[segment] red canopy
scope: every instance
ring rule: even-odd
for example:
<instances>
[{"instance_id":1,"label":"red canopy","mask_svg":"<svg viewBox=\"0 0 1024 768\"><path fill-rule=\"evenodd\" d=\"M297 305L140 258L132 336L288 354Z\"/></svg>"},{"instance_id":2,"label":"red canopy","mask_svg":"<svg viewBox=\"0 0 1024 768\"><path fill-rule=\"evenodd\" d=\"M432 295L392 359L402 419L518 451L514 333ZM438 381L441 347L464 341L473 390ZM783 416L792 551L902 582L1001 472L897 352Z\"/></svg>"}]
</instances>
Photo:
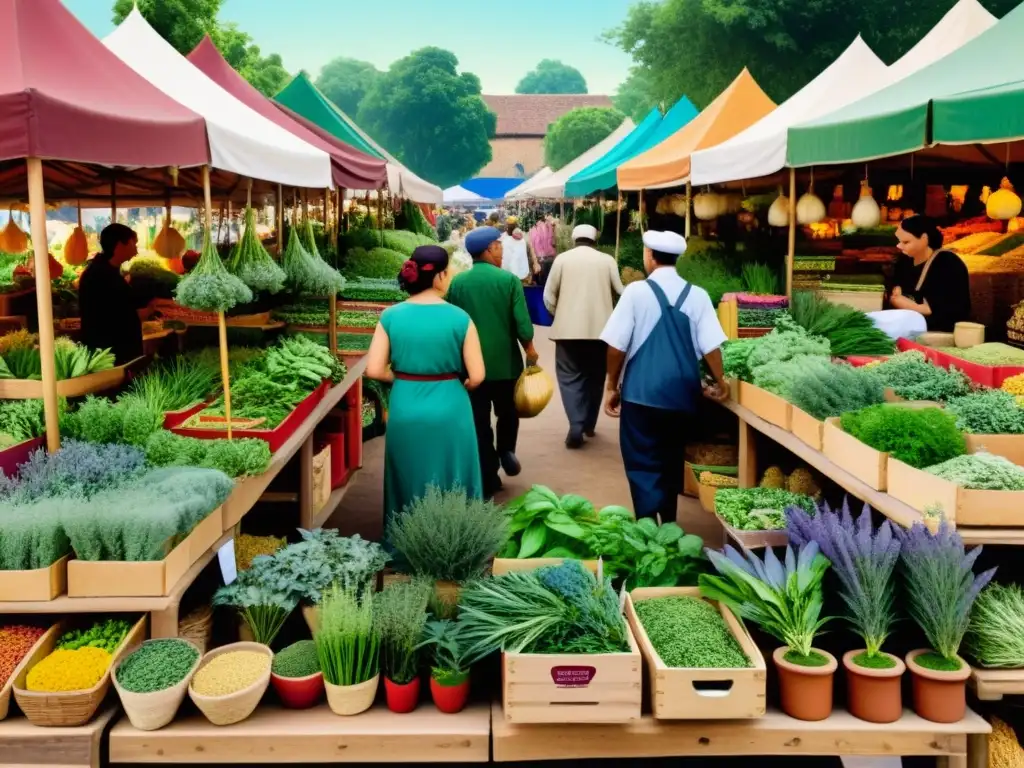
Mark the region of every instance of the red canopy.
<instances>
[{"instance_id":1,"label":"red canopy","mask_svg":"<svg viewBox=\"0 0 1024 768\"><path fill-rule=\"evenodd\" d=\"M328 140L317 134L279 110L276 104L266 97L250 84L230 66L207 35L187 57L190 62L220 86L255 111L311 145L328 153L332 159L333 180L338 187L353 189L379 189L386 180L386 163L337 140Z\"/></svg>"},{"instance_id":2,"label":"red canopy","mask_svg":"<svg viewBox=\"0 0 1024 768\"><path fill-rule=\"evenodd\" d=\"M6 36L0 48L0 160L32 157L125 167L194 166L210 162L205 120L168 97L125 65L85 28L59 0L0 0L0 27Z\"/></svg>"}]
</instances>

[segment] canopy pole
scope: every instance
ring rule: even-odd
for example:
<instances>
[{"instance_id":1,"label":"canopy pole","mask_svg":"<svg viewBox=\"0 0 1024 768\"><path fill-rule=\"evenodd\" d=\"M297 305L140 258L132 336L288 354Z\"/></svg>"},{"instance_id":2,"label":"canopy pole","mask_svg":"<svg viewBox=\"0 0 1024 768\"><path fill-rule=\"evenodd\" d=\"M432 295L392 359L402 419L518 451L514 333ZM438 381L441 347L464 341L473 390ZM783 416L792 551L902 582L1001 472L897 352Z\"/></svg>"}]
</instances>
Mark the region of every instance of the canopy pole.
<instances>
[{"instance_id":1,"label":"canopy pole","mask_svg":"<svg viewBox=\"0 0 1024 768\"><path fill-rule=\"evenodd\" d=\"M686 188L686 206L687 204L685 223L685 238L689 239L691 235L691 228L692 204L691 200L692 186L692 182L687 179Z\"/></svg>"},{"instance_id":2,"label":"canopy pole","mask_svg":"<svg viewBox=\"0 0 1024 768\"><path fill-rule=\"evenodd\" d=\"M230 248L231 240L232 207L232 202L229 196L226 205L226 245Z\"/></svg>"},{"instance_id":3,"label":"canopy pole","mask_svg":"<svg viewBox=\"0 0 1024 768\"><path fill-rule=\"evenodd\" d=\"M27 173L31 236L34 255L34 267L39 328L40 359L47 447L49 452L56 452L60 447L59 420L55 357L54 329L46 222L45 195L42 162L40 158L30 157L27 161Z\"/></svg>"},{"instance_id":4,"label":"canopy pole","mask_svg":"<svg viewBox=\"0 0 1024 768\"><path fill-rule=\"evenodd\" d=\"M219 347L221 372L224 395L225 416L227 427L227 439L232 440L232 426L230 381L225 313L219 310L218 315ZM203 165L202 174L205 208L205 216L207 231L207 237L212 237L212 200L209 165Z\"/></svg>"},{"instance_id":5,"label":"canopy pole","mask_svg":"<svg viewBox=\"0 0 1024 768\"><path fill-rule=\"evenodd\" d=\"M644 220L645 216L645 204L644 200L643 189L638 190L639 200L639 217L641 234L643 234L645 230L645 224Z\"/></svg>"},{"instance_id":6,"label":"canopy pole","mask_svg":"<svg viewBox=\"0 0 1024 768\"><path fill-rule=\"evenodd\" d=\"M250 177L247 181L247 204L246 202L247 209L252 207L252 195L253 181Z\"/></svg>"},{"instance_id":7,"label":"canopy pole","mask_svg":"<svg viewBox=\"0 0 1024 768\"><path fill-rule=\"evenodd\" d=\"M117 207L116 176L116 171L113 171L111 178L111 224L116 223Z\"/></svg>"},{"instance_id":8,"label":"canopy pole","mask_svg":"<svg viewBox=\"0 0 1024 768\"><path fill-rule=\"evenodd\" d=\"M790 168L789 195L789 207L788 214L789 218L788 243L786 266L786 295L788 299L792 300L793 280L793 270L795 254L796 226L796 168Z\"/></svg>"},{"instance_id":9,"label":"canopy pole","mask_svg":"<svg viewBox=\"0 0 1024 768\"><path fill-rule=\"evenodd\" d=\"M616 264L618 264L621 233L621 221L622 199L622 195L621 190L618 190L617 195L616 218L616 232L615 255Z\"/></svg>"},{"instance_id":10,"label":"canopy pole","mask_svg":"<svg viewBox=\"0 0 1024 768\"><path fill-rule=\"evenodd\" d=\"M277 194L277 251L279 257L283 255L284 249L284 202L283 185L278 183Z\"/></svg>"},{"instance_id":11,"label":"canopy pole","mask_svg":"<svg viewBox=\"0 0 1024 768\"><path fill-rule=\"evenodd\" d=\"M384 247L384 222L383 189L379 189L377 196L377 207L378 223L380 234L380 241L381 247Z\"/></svg>"},{"instance_id":12,"label":"canopy pole","mask_svg":"<svg viewBox=\"0 0 1024 768\"><path fill-rule=\"evenodd\" d=\"M329 225L329 217L330 199L331 197L329 188L325 188L324 204L323 211L323 223L325 234L326 236L330 232Z\"/></svg>"}]
</instances>

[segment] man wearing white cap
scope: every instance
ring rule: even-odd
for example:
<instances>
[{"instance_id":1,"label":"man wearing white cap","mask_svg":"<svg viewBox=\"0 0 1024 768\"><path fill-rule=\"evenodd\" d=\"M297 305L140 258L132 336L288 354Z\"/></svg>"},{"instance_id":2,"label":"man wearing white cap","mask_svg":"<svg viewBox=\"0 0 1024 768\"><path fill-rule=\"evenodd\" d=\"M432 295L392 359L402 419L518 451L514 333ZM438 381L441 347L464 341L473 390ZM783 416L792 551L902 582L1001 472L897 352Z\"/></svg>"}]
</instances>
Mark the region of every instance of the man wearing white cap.
<instances>
[{"instance_id":1,"label":"man wearing white cap","mask_svg":"<svg viewBox=\"0 0 1024 768\"><path fill-rule=\"evenodd\" d=\"M646 231L643 236L646 280L629 285L600 337L609 345L606 411L610 416L620 417L620 444L636 518L661 516L664 521L675 520L682 476L679 468L684 464L684 446L691 435L692 420L702 394L720 403L729 397L729 389L724 377L720 346L727 340L707 292L679 277L674 265L687 248L684 237L673 232ZM700 358L705 359L715 382L705 387L700 370Z\"/></svg>"},{"instance_id":2,"label":"man wearing white cap","mask_svg":"<svg viewBox=\"0 0 1024 768\"><path fill-rule=\"evenodd\" d=\"M565 445L571 449L581 448L585 436L594 436L602 401L602 393L607 361L607 346L599 337L612 313L614 299L623 293L623 289L615 258L595 249L598 233L592 225L579 225L572 232L576 247L559 255L554 261L545 286L544 301L547 308L555 316L549 337L556 343L556 370L563 404L570 426Z\"/></svg>"}]
</instances>

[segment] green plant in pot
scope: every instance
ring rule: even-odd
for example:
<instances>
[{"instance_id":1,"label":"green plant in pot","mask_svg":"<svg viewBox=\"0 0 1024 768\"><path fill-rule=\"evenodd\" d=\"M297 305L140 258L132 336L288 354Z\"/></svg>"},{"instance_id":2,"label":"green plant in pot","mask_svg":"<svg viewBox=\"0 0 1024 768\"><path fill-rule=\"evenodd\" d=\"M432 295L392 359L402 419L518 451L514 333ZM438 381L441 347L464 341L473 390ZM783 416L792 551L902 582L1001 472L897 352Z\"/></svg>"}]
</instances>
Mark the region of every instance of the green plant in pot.
<instances>
[{"instance_id":1,"label":"green plant in pot","mask_svg":"<svg viewBox=\"0 0 1024 768\"><path fill-rule=\"evenodd\" d=\"M467 703L470 690L470 672L472 665L487 655L488 651L469 653L464 633L464 625L454 620L435 620L427 623L419 648L431 648L431 695L436 707L444 713L453 714L461 711Z\"/></svg>"},{"instance_id":2,"label":"green plant in pot","mask_svg":"<svg viewBox=\"0 0 1024 768\"><path fill-rule=\"evenodd\" d=\"M504 509L490 501L468 498L464 489L456 488L445 491L431 485L422 497L412 503L390 521L387 536L395 555L397 569L401 572L429 579L434 582L441 614L453 615L458 603L458 585L482 575L497 552L504 547L509 538L509 519Z\"/></svg>"},{"instance_id":3,"label":"green plant in pot","mask_svg":"<svg viewBox=\"0 0 1024 768\"><path fill-rule=\"evenodd\" d=\"M322 700L324 692L324 683L315 642L309 638L297 642L276 653L273 658L271 670L271 683L285 708L304 709L314 706Z\"/></svg>"},{"instance_id":4,"label":"green plant in pot","mask_svg":"<svg viewBox=\"0 0 1024 768\"><path fill-rule=\"evenodd\" d=\"M290 590L279 588L276 583L267 578L267 574L255 567L238 574L234 582L218 589L214 596L213 605L234 608L251 636L252 641L270 646L286 621L298 604L298 600Z\"/></svg>"},{"instance_id":5,"label":"green plant in pot","mask_svg":"<svg viewBox=\"0 0 1024 768\"><path fill-rule=\"evenodd\" d=\"M972 568L983 548L977 547L967 553L959 534L943 520L935 534L918 522L909 530L897 530L901 543L900 561L909 613L924 633L932 648L912 651L906 658L906 664L912 673L914 709L919 716L934 722L948 723L961 721L966 711L966 681L970 675L970 667L957 653L970 624L971 610L977 596L993 577L995 567L975 576Z\"/></svg>"},{"instance_id":6,"label":"green plant in pot","mask_svg":"<svg viewBox=\"0 0 1024 768\"><path fill-rule=\"evenodd\" d=\"M420 686L419 673L419 646L427 620L427 606L433 592L432 584L426 579L415 579L409 582L399 582L390 584L374 597L374 621L381 644L382 665L385 677L385 688L389 710L398 713L407 713L415 709L419 699Z\"/></svg>"},{"instance_id":7,"label":"green plant in pot","mask_svg":"<svg viewBox=\"0 0 1024 768\"><path fill-rule=\"evenodd\" d=\"M380 666L380 638L374 621L373 600L372 594L353 585L343 587L335 583L323 593L318 612L318 626L314 638L327 692L328 704L336 715L358 715L372 706L378 686Z\"/></svg>"},{"instance_id":8,"label":"green plant in pot","mask_svg":"<svg viewBox=\"0 0 1024 768\"><path fill-rule=\"evenodd\" d=\"M741 616L756 623L765 631L785 643L772 654L779 673L782 710L790 716L805 721L825 720L832 713L833 677L838 664L831 654L813 647L813 641L829 618L820 618L823 601L822 582L830 563L813 540L796 550L787 545L784 561L780 561L771 549L766 549L763 561L748 551L745 557L730 546L722 553L709 549L705 552L719 575L702 574L698 580L703 597L724 603Z\"/></svg>"},{"instance_id":9,"label":"green plant in pot","mask_svg":"<svg viewBox=\"0 0 1024 768\"><path fill-rule=\"evenodd\" d=\"M799 546L815 542L831 563L841 585L841 595L846 605L848 618L854 630L864 640L864 647L844 653L843 664L847 674L847 701L850 714L867 721L881 723L896 722L902 715L901 679L906 667L901 659L881 650L896 619L894 572L899 561L900 543L889 521L885 521L875 530L872 525L870 508L866 505L857 519L850 512L847 500L842 507L837 513L823 504L814 515L795 507L787 509L787 527L790 543Z\"/></svg>"}]
</instances>

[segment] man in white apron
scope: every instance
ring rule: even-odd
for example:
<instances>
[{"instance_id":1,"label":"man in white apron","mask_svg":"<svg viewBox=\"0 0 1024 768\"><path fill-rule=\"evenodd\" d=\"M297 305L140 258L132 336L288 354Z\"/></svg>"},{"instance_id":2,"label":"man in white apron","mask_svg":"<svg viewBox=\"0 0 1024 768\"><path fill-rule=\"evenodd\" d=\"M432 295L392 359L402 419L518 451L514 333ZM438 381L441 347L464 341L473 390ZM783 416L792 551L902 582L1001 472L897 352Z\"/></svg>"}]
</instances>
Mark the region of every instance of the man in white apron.
<instances>
[{"instance_id":1,"label":"man in white apron","mask_svg":"<svg viewBox=\"0 0 1024 768\"><path fill-rule=\"evenodd\" d=\"M527 242L520 230L518 238L515 234L517 230L518 220L516 216L509 216L506 222L506 228L501 237L503 256L502 268L510 272L522 281L528 277L530 270Z\"/></svg>"}]
</instances>

